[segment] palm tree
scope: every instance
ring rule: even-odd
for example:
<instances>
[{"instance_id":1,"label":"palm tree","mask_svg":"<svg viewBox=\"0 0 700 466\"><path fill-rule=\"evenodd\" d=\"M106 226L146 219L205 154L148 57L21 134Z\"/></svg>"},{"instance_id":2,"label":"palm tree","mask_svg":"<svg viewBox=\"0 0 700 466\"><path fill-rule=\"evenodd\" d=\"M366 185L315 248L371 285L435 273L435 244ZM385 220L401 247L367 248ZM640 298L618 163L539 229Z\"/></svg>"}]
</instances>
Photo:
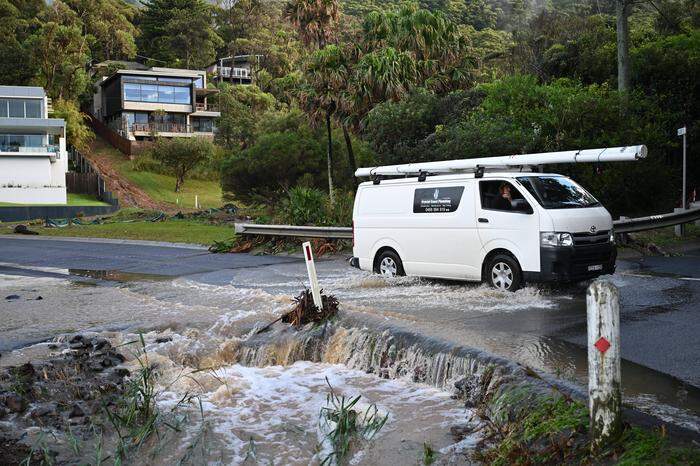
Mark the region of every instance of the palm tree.
<instances>
[{"instance_id":1,"label":"palm tree","mask_svg":"<svg viewBox=\"0 0 700 466\"><path fill-rule=\"evenodd\" d=\"M285 7L285 15L297 29L301 39L306 45L314 44L317 48L321 49L334 38L339 18L339 6L337 0L290 0Z\"/></svg>"},{"instance_id":2,"label":"palm tree","mask_svg":"<svg viewBox=\"0 0 700 466\"><path fill-rule=\"evenodd\" d=\"M318 49L312 56L306 70L307 82L298 93L302 106L314 120L325 119L327 135L327 152L329 195L330 203L334 204L334 195L332 173L332 117L337 107L337 92L344 79L344 66L342 62L342 54L336 45L327 45L335 36L339 18L339 9L338 0L290 0L285 7L285 15L296 28L301 39L306 45L315 45Z\"/></svg>"},{"instance_id":3,"label":"palm tree","mask_svg":"<svg viewBox=\"0 0 700 466\"><path fill-rule=\"evenodd\" d=\"M300 103L307 113L316 121L324 120L327 134L327 154L329 193L331 204L334 204L334 194L332 174L333 159L332 146L332 118L338 107L340 96L344 89L348 79L349 70L342 49L336 45L328 45L313 53L306 67L306 83L299 95Z\"/></svg>"}]
</instances>

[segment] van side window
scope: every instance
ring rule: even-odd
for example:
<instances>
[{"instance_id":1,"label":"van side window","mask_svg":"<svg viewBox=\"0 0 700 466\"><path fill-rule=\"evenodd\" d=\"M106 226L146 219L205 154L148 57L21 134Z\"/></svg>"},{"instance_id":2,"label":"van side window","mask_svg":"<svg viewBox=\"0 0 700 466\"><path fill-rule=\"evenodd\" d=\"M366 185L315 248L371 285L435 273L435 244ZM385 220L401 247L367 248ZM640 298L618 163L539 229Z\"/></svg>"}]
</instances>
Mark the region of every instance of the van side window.
<instances>
[{"instance_id":1,"label":"van side window","mask_svg":"<svg viewBox=\"0 0 700 466\"><path fill-rule=\"evenodd\" d=\"M479 183L481 204L483 209L503 211L509 211L521 213L532 213L532 208L519 191L509 182L502 180L486 180Z\"/></svg>"}]
</instances>

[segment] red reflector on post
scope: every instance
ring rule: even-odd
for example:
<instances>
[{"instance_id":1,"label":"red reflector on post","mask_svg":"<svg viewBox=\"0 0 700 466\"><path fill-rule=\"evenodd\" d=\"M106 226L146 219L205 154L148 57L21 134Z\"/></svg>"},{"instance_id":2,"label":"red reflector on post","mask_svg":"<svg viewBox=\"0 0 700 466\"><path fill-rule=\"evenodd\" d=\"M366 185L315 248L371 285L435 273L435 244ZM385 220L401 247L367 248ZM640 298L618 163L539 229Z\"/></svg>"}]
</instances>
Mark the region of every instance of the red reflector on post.
<instances>
[{"instance_id":1,"label":"red reflector on post","mask_svg":"<svg viewBox=\"0 0 700 466\"><path fill-rule=\"evenodd\" d=\"M594 345L600 352L604 354L610 347L611 345L608 340L603 337L602 337L598 339Z\"/></svg>"},{"instance_id":2,"label":"red reflector on post","mask_svg":"<svg viewBox=\"0 0 700 466\"><path fill-rule=\"evenodd\" d=\"M308 261L312 260L311 251L310 245L305 248L306 253L306 257Z\"/></svg>"}]
</instances>

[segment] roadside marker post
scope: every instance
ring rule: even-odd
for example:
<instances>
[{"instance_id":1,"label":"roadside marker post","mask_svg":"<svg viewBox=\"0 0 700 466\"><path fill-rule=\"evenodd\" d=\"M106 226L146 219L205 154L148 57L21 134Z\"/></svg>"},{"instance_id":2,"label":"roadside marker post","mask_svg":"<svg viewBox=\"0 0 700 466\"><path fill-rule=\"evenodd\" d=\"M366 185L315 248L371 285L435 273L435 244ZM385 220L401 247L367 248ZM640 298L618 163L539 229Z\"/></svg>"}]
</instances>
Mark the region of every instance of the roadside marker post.
<instances>
[{"instance_id":1,"label":"roadside marker post","mask_svg":"<svg viewBox=\"0 0 700 466\"><path fill-rule=\"evenodd\" d=\"M310 282L313 300L315 305L320 312L323 308L321 295L312 250L311 243L307 241L302 244L303 251Z\"/></svg>"},{"instance_id":2,"label":"roadside marker post","mask_svg":"<svg viewBox=\"0 0 700 466\"><path fill-rule=\"evenodd\" d=\"M686 187L687 179L686 170L687 172L686 157L686 137L687 129L685 126L677 130L677 136L682 138L683 151L682 152L683 159L682 184L682 200L681 207L674 209L674 212L679 212L687 210L687 191ZM685 232L685 224L679 224L674 227L674 232L677 237L682 237Z\"/></svg>"},{"instance_id":3,"label":"roadside marker post","mask_svg":"<svg viewBox=\"0 0 700 466\"><path fill-rule=\"evenodd\" d=\"M593 450L598 450L619 436L622 431L621 412L621 363L620 359L619 290L607 280L595 280L587 289L587 326L590 429Z\"/></svg>"}]
</instances>

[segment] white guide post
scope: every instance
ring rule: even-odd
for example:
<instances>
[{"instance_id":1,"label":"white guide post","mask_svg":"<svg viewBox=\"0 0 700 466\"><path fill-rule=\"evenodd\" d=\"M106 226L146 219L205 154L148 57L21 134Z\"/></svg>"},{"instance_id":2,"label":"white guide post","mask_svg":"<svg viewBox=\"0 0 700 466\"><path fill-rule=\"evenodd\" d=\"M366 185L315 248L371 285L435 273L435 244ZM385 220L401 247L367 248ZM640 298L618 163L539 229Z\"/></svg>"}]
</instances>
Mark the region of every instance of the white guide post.
<instances>
[{"instance_id":1,"label":"white guide post","mask_svg":"<svg viewBox=\"0 0 700 466\"><path fill-rule=\"evenodd\" d=\"M323 305L314 261L310 242L304 242L302 246L303 250L312 293L314 303L319 311L323 309Z\"/></svg>"},{"instance_id":2,"label":"white guide post","mask_svg":"<svg viewBox=\"0 0 700 466\"><path fill-rule=\"evenodd\" d=\"M198 199L198 195L195 195L195 208L197 209L199 208Z\"/></svg>"},{"instance_id":3,"label":"white guide post","mask_svg":"<svg viewBox=\"0 0 700 466\"><path fill-rule=\"evenodd\" d=\"M618 437L622 430L621 415L621 365L620 358L619 291L613 284L605 280L596 280L588 287L587 294L588 361L590 428L593 449L597 450Z\"/></svg>"}]
</instances>

